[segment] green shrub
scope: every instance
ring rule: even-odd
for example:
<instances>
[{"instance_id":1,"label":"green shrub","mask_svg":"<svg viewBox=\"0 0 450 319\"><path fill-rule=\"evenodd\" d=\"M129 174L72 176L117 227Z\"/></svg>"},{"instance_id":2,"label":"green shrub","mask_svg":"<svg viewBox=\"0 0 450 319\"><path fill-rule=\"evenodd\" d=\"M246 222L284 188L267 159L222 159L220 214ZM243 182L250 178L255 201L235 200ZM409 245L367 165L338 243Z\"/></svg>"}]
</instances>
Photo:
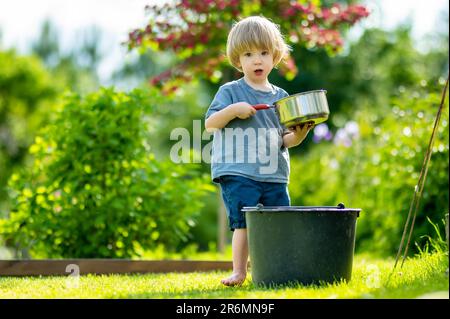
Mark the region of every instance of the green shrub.
<instances>
[{"instance_id":1,"label":"green shrub","mask_svg":"<svg viewBox=\"0 0 450 319\"><path fill-rule=\"evenodd\" d=\"M14 168L23 165L28 148L32 142L38 128L46 123L58 92L61 88L58 82L56 82L46 70L40 61L34 57L18 55L14 50L3 51L0 44L0 217L4 217L3 213L6 209L5 201L7 196L5 188L8 180Z\"/></svg>"},{"instance_id":2,"label":"green shrub","mask_svg":"<svg viewBox=\"0 0 450 319\"><path fill-rule=\"evenodd\" d=\"M116 92L112 89L102 89L83 98L76 95L68 96L65 103L49 126L45 128L29 149L35 159L31 167L11 176L9 187L12 208L8 219L0 220L0 234L10 246L27 247L34 257L80 258L99 257L130 257L142 255L144 251L162 245L173 250L181 241L186 240L196 215L202 207L201 199L210 186L206 176L202 176L189 165L178 165L168 161L156 161L147 142L148 122L144 120L146 114L151 113L151 104L160 97L153 93L146 95L139 91L134 91L128 94Z\"/></svg>"},{"instance_id":3,"label":"green shrub","mask_svg":"<svg viewBox=\"0 0 450 319\"><path fill-rule=\"evenodd\" d=\"M348 207L357 207L362 209L357 228L357 249L369 250L383 254L392 254L398 249L403 229L425 156L441 97L441 93L421 94L408 92L392 99L392 105L387 108L376 106L362 106L356 111L352 120L358 124L359 131L353 139L348 139L342 143L337 143L337 134L332 142L322 142L311 147L311 151L303 155L291 158L291 181L289 186L293 205L336 205L341 201ZM448 168L449 164L448 106L447 102L438 128L421 201L415 225L411 247L422 241L421 236L434 233L434 229L427 220L427 216L435 222L442 219L448 210L449 194Z\"/></svg>"}]
</instances>

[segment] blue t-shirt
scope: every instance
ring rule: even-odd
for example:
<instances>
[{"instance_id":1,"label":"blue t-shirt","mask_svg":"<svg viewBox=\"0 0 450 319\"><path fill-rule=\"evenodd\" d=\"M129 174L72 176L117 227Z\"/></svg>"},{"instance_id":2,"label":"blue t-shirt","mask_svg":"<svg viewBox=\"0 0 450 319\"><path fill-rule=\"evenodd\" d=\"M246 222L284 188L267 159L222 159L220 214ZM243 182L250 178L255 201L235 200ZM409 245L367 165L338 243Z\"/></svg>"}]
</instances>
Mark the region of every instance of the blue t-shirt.
<instances>
[{"instance_id":1,"label":"blue t-shirt","mask_svg":"<svg viewBox=\"0 0 450 319\"><path fill-rule=\"evenodd\" d=\"M225 175L237 175L264 182L288 183L290 167L288 149L283 146L283 135L289 132L285 126L281 124L274 108L257 111L255 115L245 119L236 118L230 121L224 128L214 131L211 158L211 175L214 182L218 182L218 177ZM205 120L214 113L223 109L231 104L239 102L246 102L252 105L261 104L271 104L289 95L286 91L273 85L271 91L262 91L253 88L242 78L236 81L228 82L220 87L206 113Z\"/></svg>"}]
</instances>

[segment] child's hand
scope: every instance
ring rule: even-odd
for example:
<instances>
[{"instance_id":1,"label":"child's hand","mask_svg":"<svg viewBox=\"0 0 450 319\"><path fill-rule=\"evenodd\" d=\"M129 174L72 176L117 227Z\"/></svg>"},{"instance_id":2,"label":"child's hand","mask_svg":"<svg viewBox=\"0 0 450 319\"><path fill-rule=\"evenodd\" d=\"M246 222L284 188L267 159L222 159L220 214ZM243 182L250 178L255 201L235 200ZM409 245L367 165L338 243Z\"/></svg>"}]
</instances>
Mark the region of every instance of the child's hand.
<instances>
[{"instance_id":1,"label":"child's hand","mask_svg":"<svg viewBox=\"0 0 450 319\"><path fill-rule=\"evenodd\" d=\"M232 109L235 116L241 119L246 119L255 114L256 114L257 110L250 105L249 103L245 102L240 102L230 105Z\"/></svg>"},{"instance_id":2,"label":"child's hand","mask_svg":"<svg viewBox=\"0 0 450 319\"><path fill-rule=\"evenodd\" d=\"M293 134L302 139L308 134L309 130L313 128L314 127L314 123L312 122L306 122L308 123L303 123L298 125L294 127L289 128L293 133Z\"/></svg>"},{"instance_id":3,"label":"child's hand","mask_svg":"<svg viewBox=\"0 0 450 319\"><path fill-rule=\"evenodd\" d=\"M288 129L292 132L291 133L283 135L283 145L288 148L299 145L304 140L308 133L310 129L314 128L314 124L313 122L309 122L307 123L303 123L290 128Z\"/></svg>"}]
</instances>

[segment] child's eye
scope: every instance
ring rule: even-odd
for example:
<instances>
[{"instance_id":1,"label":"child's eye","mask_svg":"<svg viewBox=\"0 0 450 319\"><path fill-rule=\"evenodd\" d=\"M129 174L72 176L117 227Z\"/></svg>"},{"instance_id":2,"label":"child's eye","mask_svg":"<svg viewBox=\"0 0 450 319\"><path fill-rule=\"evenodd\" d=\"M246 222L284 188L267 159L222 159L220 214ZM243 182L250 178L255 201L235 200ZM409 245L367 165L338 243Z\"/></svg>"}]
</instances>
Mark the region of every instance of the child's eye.
<instances>
[{"instance_id":1,"label":"child's eye","mask_svg":"<svg viewBox=\"0 0 450 319\"><path fill-rule=\"evenodd\" d=\"M268 55L270 53L267 51L263 51L262 53L263 57L264 55Z\"/></svg>"},{"instance_id":2,"label":"child's eye","mask_svg":"<svg viewBox=\"0 0 450 319\"><path fill-rule=\"evenodd\" d=\"M248 53L244 53L244 56L249 57L251 56L251 53L247 52Z\"/></svg>"}]
</instances>

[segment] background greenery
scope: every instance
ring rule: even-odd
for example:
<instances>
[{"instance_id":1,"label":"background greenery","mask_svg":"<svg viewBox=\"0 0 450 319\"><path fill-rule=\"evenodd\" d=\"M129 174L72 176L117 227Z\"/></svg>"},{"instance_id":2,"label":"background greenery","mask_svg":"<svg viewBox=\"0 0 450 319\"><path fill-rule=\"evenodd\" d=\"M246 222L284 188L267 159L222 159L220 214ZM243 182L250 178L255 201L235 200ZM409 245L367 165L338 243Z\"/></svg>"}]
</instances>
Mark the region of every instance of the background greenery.
<instances>
[{"instance_id":1,"label":"background greenery","mask_svg":"<svg viewBox=\"0 0 450 319\"><path fill-rule=\"evenodd\" d=\"M144 251L162 244L168 249L174 249L180 240L185 239L202 205L201 197L210 187L194 168L175 164L169 161L157 161L146 145L147 122L142 119L151 109L155 94L144 95L138 90L127 94L118 93L111 89L102 89L83 98L73 95L65 99L65 103L31 146L30 151L34 158L32 166L12 175L9 185L12 208L8 219L1 224L2 235L5 240L19 247L32 249L34 257L68 258L73 257L130 257L142 255Z\"/></svg>"}]
</instances>

